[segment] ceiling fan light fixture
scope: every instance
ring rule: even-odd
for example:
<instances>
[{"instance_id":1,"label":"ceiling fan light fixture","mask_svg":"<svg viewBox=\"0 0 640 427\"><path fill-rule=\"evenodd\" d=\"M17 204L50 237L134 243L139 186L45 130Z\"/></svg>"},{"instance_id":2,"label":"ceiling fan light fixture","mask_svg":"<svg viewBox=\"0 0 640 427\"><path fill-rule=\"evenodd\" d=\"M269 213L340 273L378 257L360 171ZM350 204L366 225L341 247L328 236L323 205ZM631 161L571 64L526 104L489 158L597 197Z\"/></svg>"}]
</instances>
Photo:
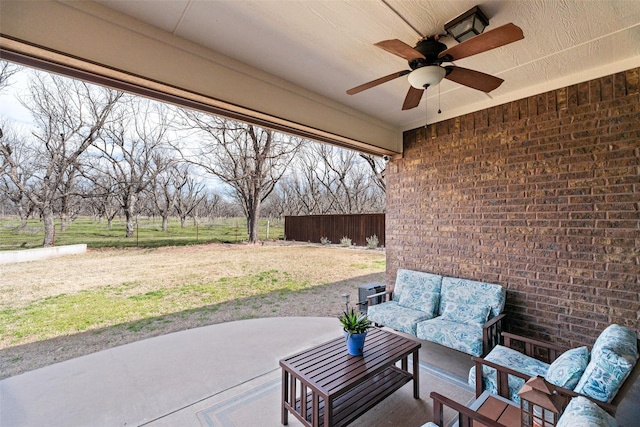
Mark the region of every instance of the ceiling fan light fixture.
<instances>
[{"instance_id":1,"label":"ceiling fan light fixture","mask_svg":"<svg viewBox=\"0 0 640 427\"><path fill-rule=\"evenodd\" d=\"M476 6L448 23L444 26L446 32L454 38L458 43L462 42L482 33L487 25L489 24L489 20L479 8L480 7Z\"/></svg>"},{"instance_id":2,"label":"ceiling fan light fixture","mask_svg":"<svg viewBox=\"0 0 640 427\"><path fill-rule=\"evenodd\" d=\"M417 89L425 89L425 87L433 86L439 84L446 74L445 68L435 65L426 66L413 70L408 76L408 80L411 85L412 86Z\"/></svg>"}]
</instances>

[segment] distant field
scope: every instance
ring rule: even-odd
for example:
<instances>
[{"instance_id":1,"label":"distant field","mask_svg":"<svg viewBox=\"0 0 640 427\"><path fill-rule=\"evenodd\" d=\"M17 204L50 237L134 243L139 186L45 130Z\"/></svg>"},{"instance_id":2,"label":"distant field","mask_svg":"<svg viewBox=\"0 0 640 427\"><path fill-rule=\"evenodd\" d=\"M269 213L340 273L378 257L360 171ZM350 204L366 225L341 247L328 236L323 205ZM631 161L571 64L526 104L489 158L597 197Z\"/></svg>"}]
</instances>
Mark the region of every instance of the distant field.
<instances>
[{"instance_id":1,"label":"distant field","mask_svg":"<svg viewBox=\"0 0 640 427\"><path fill-rule=\"evenodd\" d=\"M60 232L60 222L56 221L55 246L84 243L90 248L114 247L119 248L131 247L152 248L166 246L181 246L206 243L226 243L246 241L248 236L245 218L219 218L212 220L202 219L196 227L191 219L181 229L179 219L171 218L167 233L161 231L161 218L139 219L134 238L125 238L125 220L114 220L110 230L106 221L101 222L88 218L80 218L67 226L66 232ZM36 220L29 220L27 226L22 228L19 220L15 217L0 218L0 250L10 250L41 247L44 236L43 222ZM278 240L284 238L284 221L269 221L267 234L267 220L261 220L259 227L259 240Z\"/></svg>"}]
</instances>

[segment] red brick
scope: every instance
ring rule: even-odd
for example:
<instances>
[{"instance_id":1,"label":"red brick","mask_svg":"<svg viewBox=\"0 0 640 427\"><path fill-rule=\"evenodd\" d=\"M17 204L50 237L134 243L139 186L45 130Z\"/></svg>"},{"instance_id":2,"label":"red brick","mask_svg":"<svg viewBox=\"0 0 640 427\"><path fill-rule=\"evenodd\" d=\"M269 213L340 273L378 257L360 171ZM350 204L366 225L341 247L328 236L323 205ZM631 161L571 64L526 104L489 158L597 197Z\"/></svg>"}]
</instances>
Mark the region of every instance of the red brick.
<instances>
[{"instance_id":1,"label":"red brick","mask_svg":"<svg viewBox=\"0 0 640 427\"><path fill-rule=\"evenodd\" d=\"M387 169L387 249L388 279L393 280L397 267L411 268L502 284L507 287L508 329L537 337L546 337L568 345L592 344L599 332L613 321L640 330L638 291L640 287L640 156L640 105L637 68L448 120L435 125L406 132L404 138L404 158Z\"/></svg>"}]
</instances>

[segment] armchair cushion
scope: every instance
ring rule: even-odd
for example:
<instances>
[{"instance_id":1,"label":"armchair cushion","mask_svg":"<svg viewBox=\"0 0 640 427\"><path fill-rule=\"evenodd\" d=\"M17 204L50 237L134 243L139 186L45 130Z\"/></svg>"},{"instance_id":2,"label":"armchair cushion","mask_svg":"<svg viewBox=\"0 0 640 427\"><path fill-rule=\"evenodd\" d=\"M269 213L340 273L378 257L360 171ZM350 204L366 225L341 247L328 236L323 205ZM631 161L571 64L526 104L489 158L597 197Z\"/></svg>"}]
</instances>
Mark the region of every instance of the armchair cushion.
<instances>
[{"instance_id":1,"label":"armchair cushion","mask_svg":"<svg viewBox=\"0 0 640 427\"><path fill-rule=\"evenodd\" d=\"M503 366L507 366L512 369L527 375L530 377L535 376L540 376L544 377L549 368L548 364L523 354L515 350L497 344L485 358L485 360ZM482 366L482 373L483 389L489 391L490 393L497 394L497 377L495 369L487 366ZM509 399L517 403L521 402L518 393L524 384L526 380L510 375L509 374L508 379ZM469 373L468 383L475 388L476 376L475 367L472 367Z\"/></svg>"},{"instance_id":2,"label":"armchair cushion","mask_svg":"<svg viewBox=\"0 0 640 427\"><path fill-rule=\"evenodd\" d=\"M617 427L617 423L614 418L592 401L579 395L571 400L558 421L557 427Z\"/></svg>"},{"instance_id":3,"label":"armchair cushion","mask_svg":"<svg viewBox=\"0 0 640 427\"><path fill-rule=\"evenodd\" d=\"M440 318L451 322L471 325L482 326L487 320L490 310L490 306L472 305L465 305L455 306L449 303L445 308Z\"/></svg>"},{"instance_id":4,"label":"armchair cushion","mask_svg":"<svg viewBox=\"0 0 640 427\"><path fill-rule=\"evenodd\" d=\"M476 356L480 356L483 352L482 331L482 327L478 325L471 325L453 322L438 317L430 320L420 322L417 326L416 331L416 336L420 339L427 340Z\"/></svg>"},{"instance_id":5,"label":"armchair cushion","mask_svg":"<svg viewBox=\"0 0 640 427\"><path fill-rule=\"evenodd\" d=\"M586 346L584 346L564 351L556 360L552 362L545 376L546 380L555 385L573 390L578 383L586 368L589 360L589 352Z\"/></svg>"},{"instance_id":6,"label":"armchair cushion","mask_svg":"<svg viewBox=\"0 0 640 427\"><path fill-rule=\"evenodd\" d=\"M592 350L590 362L575 388L574 391L604 402L611 402L633 368L638 357L636 333L630 329L619 325L611 325L602 332L596 341Z\"/></svg>"},{"instance_id":7,"label":"armchair cushion","mask_svg":"<svg viewBox=\"0 0 640 427\"><path fill-rule=\"evenodd\" d=\"M383 325L398 331L416 336L416 323L429 319L433 316L421 311L399 305L398 301L389 301L384 303L369 306L367 314L369 319L375 323Z\"/></svg>"}]
</instances>

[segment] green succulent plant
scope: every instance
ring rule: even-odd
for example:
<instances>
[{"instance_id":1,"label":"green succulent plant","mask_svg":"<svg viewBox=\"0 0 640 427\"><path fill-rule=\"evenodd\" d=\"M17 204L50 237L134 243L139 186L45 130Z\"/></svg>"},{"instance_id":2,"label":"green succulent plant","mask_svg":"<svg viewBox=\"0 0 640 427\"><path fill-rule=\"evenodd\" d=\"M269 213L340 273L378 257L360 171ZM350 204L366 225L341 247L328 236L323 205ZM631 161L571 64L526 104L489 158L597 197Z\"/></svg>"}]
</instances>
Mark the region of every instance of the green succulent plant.
<instances>
[{"instance_id":1,"label":"green succulent plant","mask_svg":"<svg viewBox=\"0 0 640 427\"><path fill-rule=\"evenodd\" d=\"M341 322L343 328L349 335L356 334L360 334L365 332L372 326L372 322L368 318L367 314L361 313L356 313L352 307L351 310L343 312L343 313L339 318L340 324Z\"/></svg>"}]
</instances>

